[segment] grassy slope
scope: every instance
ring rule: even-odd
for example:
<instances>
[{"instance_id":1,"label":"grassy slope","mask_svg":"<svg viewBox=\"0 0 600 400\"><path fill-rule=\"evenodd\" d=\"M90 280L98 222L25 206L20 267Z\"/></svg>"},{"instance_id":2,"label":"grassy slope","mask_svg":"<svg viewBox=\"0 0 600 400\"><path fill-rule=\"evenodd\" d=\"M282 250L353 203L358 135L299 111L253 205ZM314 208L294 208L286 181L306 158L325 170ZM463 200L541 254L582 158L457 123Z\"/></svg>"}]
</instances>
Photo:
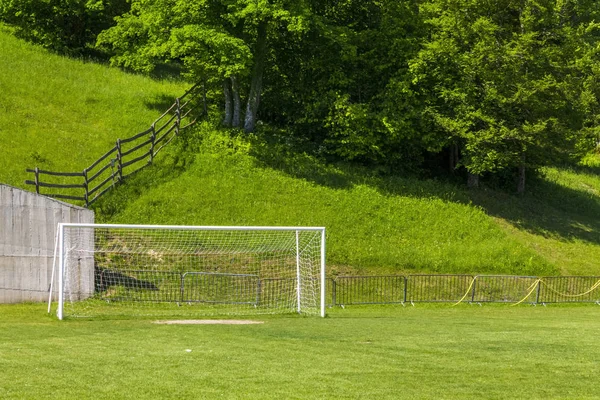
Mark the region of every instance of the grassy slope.
<instances>
[{"instance_id":1,"label":"grassy slope","mask_svg":"<svg viewBox=\"0 0 600 400\"><path fill-rule=\"evenodd\" d=\"M328 232L328 261L331 272L374 273L401 272L554 274L600 274L596 263L600 255L600 223L596 217L600 212L600 180L597 167L592 166L575 171L547 169L545 179L530 181L530 193L522 198L489 190L469 192L462 185L399 177L382 179L362 170L345 166L327 166L305 155L290 152L285 145L232 137L206 128L196 132L206 140L192 139L197 156L177 152L174 148L159 157L157 166L143 172L98 205L98 219L111 222L144 223L255 225L326 225ZM3 155L0 159L0 181L18 186L26 179L24 168L35 167L79 171L104 152L115 140L146 128L165 105L187 88L187 84L155 81L93 64L58 57L22 43L0 30L0 85L3 95L0 99L0 141Z\"/></svg>"},{"instance_id":2,"label":"grassy slope","mask_svg":"<svg viewBox=\"0 0 600 400\"><path fill-rule=\"evenodd\" d=\"M0 140L2 152L0 159L0 182L22 187L24 179L32 179L31 174L26 174L24 169L36 167L61 171L80 171L108 150L117 138L125 138L148 128L150 124L169 105L188 88L189 84L181 82L159 82L143 77L124 73L116 69L57 56L18 40L10 35L6 28L0 27L0 130Z\"/></svg>"},{"instance_id":3,"label":"grassy slope","mask_svg":"<svg viewBox=\"0 0 600 400\"><path fill-rule=\"evenodd\" d=\"M484 209L508 235L544 257L549 262L556 265L560 274L593 275L600 274L598 263L600 255L600 172L598 156L588 159L588 165L575 168L546 168L541 171L543 178L532 180L528 194L522 198L501 193L484 192L471 194L473 201Z\"/></svg>"},{"instance_id":4,"label":"grassy slope","mask_svg":"<svg viewBox=\"0 0 600 400\"><path fill-rule=\"evenodd\" d=\"M196 134L202 139L192 163L183 168L176 167L177 152L172 150L171 157L165 157L152 169L147 170L99 204L99 211L111 222L131 222L175 224L234 225L301 225L326 226L328 234L328 262L332 271L341 273L388 272L483 273L556 274L560 269L499 225L498 218L490 217L483 208L472 204L471 193L456 185L406 178L379 178L357 168L327 165L302 154L285 154L285 147L260 142L200 128ZM480 192L480 200L495 201L492 194Z\"/></svg>"}]
</instances>

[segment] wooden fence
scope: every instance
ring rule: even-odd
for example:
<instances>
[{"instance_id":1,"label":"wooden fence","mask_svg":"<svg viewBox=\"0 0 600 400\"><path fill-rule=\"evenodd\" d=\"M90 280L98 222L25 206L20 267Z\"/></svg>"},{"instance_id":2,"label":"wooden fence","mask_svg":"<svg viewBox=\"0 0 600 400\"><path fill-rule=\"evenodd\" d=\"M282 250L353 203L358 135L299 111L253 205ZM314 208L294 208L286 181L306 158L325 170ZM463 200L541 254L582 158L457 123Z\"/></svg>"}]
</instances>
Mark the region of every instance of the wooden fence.
<instances>
[{"instance_id":1,"label":"wooden fence","mask_svg":"<svg viewBox=\"0 0 600 400\"><path fill-rule=\"evenodd\" d=\"M115 146L81 172L58 172L39 169L27 169L27 172L34 174L34 180L26 180L25 184L34 185L36 193L59 199L81 201L87 208L110 189L130 175L151 164L155 156L184 129L194 124L199 116L206 115L206 97L203 85L197 83L182 96L176 99L173 105L151 124L150 128L129 138L116 140ZM201 106L203 111L199 114L195 113ZM53 190L41 193L41 188Z\"/></svg>"}]
</instances>

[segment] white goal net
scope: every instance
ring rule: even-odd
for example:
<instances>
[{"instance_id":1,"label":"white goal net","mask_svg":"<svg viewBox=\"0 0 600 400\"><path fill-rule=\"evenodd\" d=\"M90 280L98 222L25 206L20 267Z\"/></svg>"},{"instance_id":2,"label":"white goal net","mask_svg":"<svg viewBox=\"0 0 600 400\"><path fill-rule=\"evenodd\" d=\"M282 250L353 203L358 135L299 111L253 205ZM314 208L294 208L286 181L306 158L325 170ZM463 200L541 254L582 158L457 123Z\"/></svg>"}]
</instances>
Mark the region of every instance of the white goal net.
<instances>
[{"instance_id":1,"label":"white goal net","mask_svg":"<svg viewBox=\"0 0 600 400\"><path fill-rule=\"evenodd\" d=\"M261 313L296 313L325 316L325 228L293 227L220 227L77 224L59 224L58 261L58 316L61 320L66 316L131 315L171 316L246 315Z\"/></svg>"}]
</instances>

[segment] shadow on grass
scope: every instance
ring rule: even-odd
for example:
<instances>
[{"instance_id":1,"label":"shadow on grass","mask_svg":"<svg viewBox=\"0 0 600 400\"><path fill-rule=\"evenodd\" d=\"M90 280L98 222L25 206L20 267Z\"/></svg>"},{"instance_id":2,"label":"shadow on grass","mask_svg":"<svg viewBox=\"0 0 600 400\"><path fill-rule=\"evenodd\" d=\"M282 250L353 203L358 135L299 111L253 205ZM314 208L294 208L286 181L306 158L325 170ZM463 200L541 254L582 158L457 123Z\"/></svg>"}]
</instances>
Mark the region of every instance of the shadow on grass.
<instances>
[{"instance_id":1,"label":"shadow on grass","mask_svg":"<svg viewBox=\"0 0 600 400\"><path fill-rule=\"evenodd\" d=\"M472 191L470 195L472 203L483 208L488 214L502 218L510 222L514 225L531 233L545 237L566 241L579 240L595 244L600 244L600 199L594 194L565 187L556 183L540 178L535 178L530 181L528 192L522 196L512 195L505 192L488 190Z\"/></svg>"},{"instance_id":2,"label":"shadow on grass","mask_svg":"<svg viewBox=\"0 0 600 400\"><path fill-rule=\"evenodd\" d=\"M182 76L181 75L184 69L183 66L177 63L161 63L156 65L154 69L150 74L153 79L160 80L170 79L171 80L181 80Z\"/></svg>"},{"instance_id":3,"label":"shadow on grass","mask_svg":"<svg viewBox=\"0 0 600 400\"><path fill-rule=\"evenodd\" d=\"M126 179L123 184L119 184L114 188L106 193L99 201L93 204L92 209L96 212L98 223L107 222L117 215L145 193L150 188L155 187L173 180L185 172L193 162L193 157L189 157L183 154L178 148L174 150L161 155L160 159L155 160L155 163L140 170Z\"/></svg>"},{"instance_id":4,"label":"shadow on grass","mask_svg":"<svg viewBox=\"0 0 600 400\"><path fill-rule=\"evenodd\" d=\"M573 171L590 175L593 175L600 176L600 165L579 165L575 167L570 167Z\"/></svg>"},{"instance_id":5,"label":"shadow on grass","mask_svg":"<svg viewBox=\"0 0 600 400\"><path fill-rule=\"evenodd\" d=\"M168 110L171 106L175 103L176 99L167 95L163 94L144 101L144 105L146 108L160 112L161 114Z\"/></svg>"},{"instance_id":6,"label":"shadow on grass","mask_svg":"<svg viewBox=\"0 0 600 400\"><path fill-rule=\"evenodd\" d=\"M468 201L466 194L456 190L457 186L448 180L426 179L415 171L395 171L392 175L388 169L355 165L345 162L329 162L324 158L312 155L315 149L306 150L305 144L291 138L274 138L256 137L252 142L250 154L256 159L259 166L278 170L292 177L333 189L351 189L358 185L367 185L375 188L383 194L423 198L438 197L446 199L459 197L463 201Z\"/></svg>"},{"instance_id":7,"label":"shadow on grass","mask_svg":"<svg viewBox=\"0 0 600 400\"><path fill-rule=\"evenodd\" d=\"M421 198L430 198L434 197L450 202L481 207L487 214L504 219L519 228L534 234L564 241L579 240L594 244L600 244L600 198L593 193L572 189L540 177L529 178L527 194L521 196L497 189L483 188L471 191L464 184L453 177L426 179L414 173L385 173L364 167L340 163L332 164L303 152L300 144L279 139L260 138L252 145L252 154L262 166L279 170L292 177L335 189L349 190L358 185L366 185L376 188L382 195ZM577 167L577 172L600 175L600 167Z\"/></svg>"}]
</instances>

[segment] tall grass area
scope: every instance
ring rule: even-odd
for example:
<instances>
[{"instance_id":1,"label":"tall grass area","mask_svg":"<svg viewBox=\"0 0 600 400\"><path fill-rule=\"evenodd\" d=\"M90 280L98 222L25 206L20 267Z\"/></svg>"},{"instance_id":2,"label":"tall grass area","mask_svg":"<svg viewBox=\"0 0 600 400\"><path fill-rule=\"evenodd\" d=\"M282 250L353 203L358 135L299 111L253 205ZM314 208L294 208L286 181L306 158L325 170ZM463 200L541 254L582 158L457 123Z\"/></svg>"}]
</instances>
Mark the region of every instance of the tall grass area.
<instances>
[{"instance_id":1,"label":"tall grass area","mask_svg":"<svg viewBox=\"0 0 600 400\"><path fill-rule=\"evenodd\" d=\"M25 169L37 167L57 171L81 171L113 146L115 139L129 137L145 129L179 96L191 85L180 81L158 81L144 77L125 73L115 68L54 55L11 36L9 29L0 25L0 85L2 94L0 98L0 140L2 152L0 159L0 182L22 187L25 179L32 179L32 174L26 174Z\"/></svg>"},{"instance_id":2,"label":"tall grass area","mask_svg":"<svg viewBox=\"0 0 600 400\"><path fill-rule=\"evenodd\" d=\"M99 203L96 209L105 222L122 223L228 225L326 226L327 230L327 259L330 274L361 273L402 273L406 272L524 274L555 274L558 269L534 251L508 235L482 208L470 204L467 191L454 185L432 180L396 177L379 177L364 169L342 165L327 164L305 154L293 151L283 143L272 143L257 136L233 135L212 129L209 124L203 124L188 140L188 149L175 148L152 168L144 171Z\"/></svg>"},{"instance_id":3,"label":"tall grass area","mask_svg":"<svg viewBox=\"0 0 600 400\"><path fill-rule=\"evenodd\" d=\"M538 307L477 306L355 307L329 309L330 318L261 317L262 325L158 325L149 320L58 320L46 315L43 305L0 305L0 398L5 399L155 399L208 398L246 399L599 399L600 387L595 384L599 371L600 348L597 344L597 333L600 327L598 306L566 306Z\"/></svg>"}]
</instances>

